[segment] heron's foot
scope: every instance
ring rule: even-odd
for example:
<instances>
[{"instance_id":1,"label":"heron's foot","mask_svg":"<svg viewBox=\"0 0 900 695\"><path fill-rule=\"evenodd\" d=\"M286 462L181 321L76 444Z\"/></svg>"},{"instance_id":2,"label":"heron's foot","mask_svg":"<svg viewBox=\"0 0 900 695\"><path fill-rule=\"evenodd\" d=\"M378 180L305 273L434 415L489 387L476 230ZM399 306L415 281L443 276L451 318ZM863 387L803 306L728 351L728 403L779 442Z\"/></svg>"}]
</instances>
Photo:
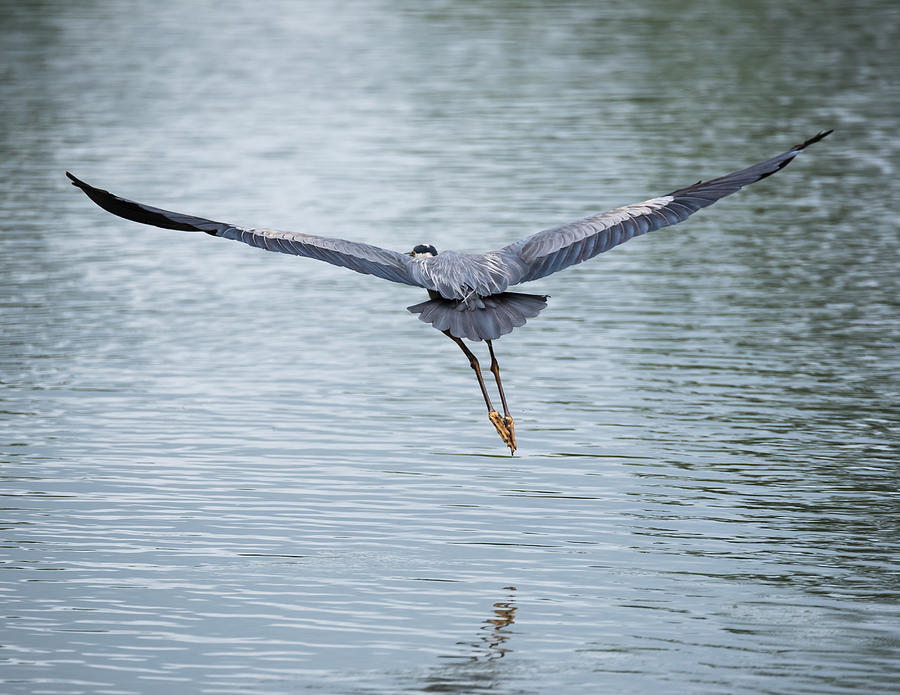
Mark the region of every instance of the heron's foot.
<instances>
[{"instance_id":1,"label":"heron's foot","mask_svg":"<svg viewBox=\"0 0 900 695\"><path fill-rule=\"evenodd\" d=\"M516 451L516 445L514 427L514 423L511 417L502 417L498 412L491 410L489 413L489 418L503 441L509 447L511 455Z\"/></svg>"}]
</instances>

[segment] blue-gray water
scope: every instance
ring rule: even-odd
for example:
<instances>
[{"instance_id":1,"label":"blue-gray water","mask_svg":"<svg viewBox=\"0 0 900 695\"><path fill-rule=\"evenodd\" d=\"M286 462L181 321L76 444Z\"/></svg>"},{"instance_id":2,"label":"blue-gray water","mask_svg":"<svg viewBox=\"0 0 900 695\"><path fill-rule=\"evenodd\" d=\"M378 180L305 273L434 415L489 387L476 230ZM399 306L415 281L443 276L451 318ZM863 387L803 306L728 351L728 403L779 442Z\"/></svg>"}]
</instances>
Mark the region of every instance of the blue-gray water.
<instances>
[{"instance_id":1,"label":"blue-gray water","mask_svg":"<svg viewBox=\"0 0 900 695\"><path fill-rule=\"evenodd\" d=\"M0 256L3 534L0 581L0 691L7 693L770 693L896 693L900 670L898 445L900 434L899 80L900 6L891 0L800 2L475 3L363 2L48 2L2 3ZM405 251L422 241L457 250L483 251L580 216L662 193L764 159L826 127L836 131L780 173L678 225L630 242L588 263L521 288L552 295L544 314L496 343L521 448L511 459L488 421L471 370L454 344L404 310L425 297L423 291L213 238L142 227L100 211L63 178L63 169L140 201L228 221L347 237Z\"/></svg>"}]
</instances>

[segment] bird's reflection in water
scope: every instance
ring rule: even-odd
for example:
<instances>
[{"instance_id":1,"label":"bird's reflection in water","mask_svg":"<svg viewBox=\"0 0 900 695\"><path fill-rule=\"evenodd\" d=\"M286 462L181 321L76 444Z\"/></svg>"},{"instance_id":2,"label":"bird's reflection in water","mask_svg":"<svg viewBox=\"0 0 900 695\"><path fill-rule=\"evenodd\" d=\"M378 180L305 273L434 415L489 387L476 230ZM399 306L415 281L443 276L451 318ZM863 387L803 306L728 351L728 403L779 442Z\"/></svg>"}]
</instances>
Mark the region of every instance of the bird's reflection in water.
<instances>
[{"instance_id":1,"label":"bird's reflection in water","mask_svg":"<svg viewBox=\"0 0 900 695\"><path fill-rule=\"evenodd\" d=\"M486 620L481 628L484 632L480 638L480 643L472 643L478 650L482 653L474 655L472 659L495 660L501 658L511 650L505 644L511 635L503 629L513 624L517 607L515 603L514 587L503 587L510 593L506 599L493 603L493 609L494 615Z\"/></svg>"},{"instance_id":2,"label":"bird's reflection in water","mask_svg":"<svg viewBox=\"0 0 900 695\"><path fill-rule=\"evenodd\" d=\"M480 628L481 634L473 642L461 641L456 644L471 647L473 651L470 655L464 656L444 657L453 660L433 669L425 679L424 692L464 693L497 692L503 685L504 675L509 676L508 669L500 667L499 660L513 651L507 644L512 633L509 628L513 625L517 608L515 597L516 588L512 586L503 587L508 595L494 603L492 615L484 621ZM503 692L525 692L518 689L512 690L504 688Z\"/></svg>"}]
</instances>

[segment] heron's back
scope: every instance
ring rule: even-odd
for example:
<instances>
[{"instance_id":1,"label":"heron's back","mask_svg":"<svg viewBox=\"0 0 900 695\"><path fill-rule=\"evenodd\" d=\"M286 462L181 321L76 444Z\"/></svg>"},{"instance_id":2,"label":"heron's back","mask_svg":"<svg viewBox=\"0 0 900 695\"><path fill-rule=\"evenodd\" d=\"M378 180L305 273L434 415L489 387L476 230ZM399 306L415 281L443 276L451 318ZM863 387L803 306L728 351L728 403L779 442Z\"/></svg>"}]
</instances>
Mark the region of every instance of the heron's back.
<instances>
[{"instance_id":1,"label":"heron's back","mask_svg":"<svg viewBox=\"0 0 900 695\"><path fill-rule=\"evenodd\" d=\"M412 274L420 285L437 292L443 297L449 299L466 299L473 296L486 297L503 293L509 287L511 278L518 274L520 261L512 254L496 251L480 254L471 254L452 251L445 251L433 257L419 258L414 260Z\"/></svg>"}]
</instances>

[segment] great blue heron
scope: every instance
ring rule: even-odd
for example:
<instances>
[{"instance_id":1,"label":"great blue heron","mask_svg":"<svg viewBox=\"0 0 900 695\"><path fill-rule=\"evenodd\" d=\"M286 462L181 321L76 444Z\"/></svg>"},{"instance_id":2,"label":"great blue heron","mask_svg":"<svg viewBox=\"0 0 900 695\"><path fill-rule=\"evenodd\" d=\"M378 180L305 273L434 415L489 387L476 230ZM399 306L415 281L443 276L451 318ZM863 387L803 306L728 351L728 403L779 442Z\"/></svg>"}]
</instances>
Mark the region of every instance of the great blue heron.
<instances>
[{"instance_id":1,"label":"great blue heron","mask_svg":"<svg viewBox=\"0 0 900 695\"><path fill-rule=\"evenodd\" d=\"M537 279L586 260L636 236L683 221L694 212L782 169L803 149L827 136L831 130L818 134L775 157L739 171L673 191L669 194L605 212L540 232L495 251L477 254L448 251L438 253L432 244L419 244L409 253L396 252L360 242L261 228L245 228L152 207L122 198L91 186L66 171L68 178L102 208L123 218L164 228L186 231L199 231L273 251L309 257L399 283L426 288L430 299L407 309L452 339L462 349L475 373L492 423L512 454L516 448L514 425L501 383L498 362L491 342L524 323L545 308L547 296L507 292L508 287ZM493 408L477 359L462 339L487 342L493 372L504 413L503 417Z\"/></svg>"}]
</instances>

